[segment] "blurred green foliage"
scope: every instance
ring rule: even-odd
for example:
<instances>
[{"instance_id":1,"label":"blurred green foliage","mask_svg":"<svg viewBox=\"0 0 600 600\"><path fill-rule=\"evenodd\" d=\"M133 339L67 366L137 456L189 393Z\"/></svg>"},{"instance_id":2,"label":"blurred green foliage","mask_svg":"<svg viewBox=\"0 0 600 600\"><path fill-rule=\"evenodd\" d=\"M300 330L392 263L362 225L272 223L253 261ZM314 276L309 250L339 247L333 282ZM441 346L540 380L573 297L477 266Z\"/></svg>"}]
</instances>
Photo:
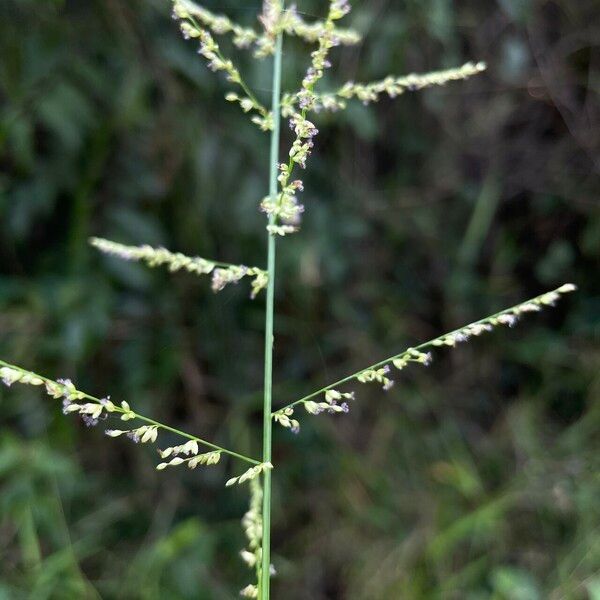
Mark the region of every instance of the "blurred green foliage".
<instances>
[{"instance_id":1,"label":"blurred green foliage","mask_svg":"<svg viewBox=\"0 0 600 600\"><path fill-rule=\"evenodd\" d=\"M392 392L363 391L348 417L307 419L299 438L278 430L275 440L274 552L278 572L275 599L600 599L600 383L599 214L600 87L597 1L364 0L353 11L353 23L367 35L361 47L340 52L326 84L456 66L470 59L488 61L489 72L471 81L317 119L321 133L306 181L306 216L302 232L281 243L276 350L276 405L281 405L368 363L570 280L582 290L558 308L450 352L439 352L431 368L407 370ZM250 302L241 286L213 297L206 282L99 257L86 244L91 234L127 243L149 243L226 261L265 264L264 220L255 207L266 191L267 139L222 99L227 84L213 77L179 36L164 0L4 0L0 7L0 356L46 375L72 377L83 390L127 400L160 419L247 452L259 452L262 367L262 301ZM225 464L206 473L154 472L154 458L141 449L81 427L33 389L0 390L0 598L222 599L234 597L249 577L237 555L244 542L239 522L247 501L242 490L224 490ZM307 63L302 46L289 42L285 56L287 86L291 88ZM248 24L259 7L259 1L206 3ZM269 67L241 58L243 73L268 100ZM322 2L303 0L299 7L309 15L322 13Z\"/></svg>"}]
</instances>

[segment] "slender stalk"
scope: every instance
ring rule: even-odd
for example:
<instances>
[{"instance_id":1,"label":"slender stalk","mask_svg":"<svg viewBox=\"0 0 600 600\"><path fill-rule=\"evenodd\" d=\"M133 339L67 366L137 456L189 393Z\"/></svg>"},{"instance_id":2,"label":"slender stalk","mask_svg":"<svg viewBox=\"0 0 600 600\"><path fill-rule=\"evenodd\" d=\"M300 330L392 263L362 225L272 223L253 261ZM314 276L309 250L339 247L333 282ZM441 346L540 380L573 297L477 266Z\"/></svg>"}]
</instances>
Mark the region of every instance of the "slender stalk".
<instances>
[{"instance_id":1,"label":"slender stalk","mask_svg":"<svg viewBox=\"0 0 600 600\"><path fill-rule=\"evenodd\" d=\"M271 462L272 454L272 387L274 328L274 300L276 256L276 235L268 233L268 281L266 305L264 388L263 421L263 463ZM269 194L274 202L277 197L278 181L277 183L280 134L280 112L282 57L282 32L277 37L273 68L273 86L272 103L273 129L271 134ZM259 589L261 600L268 600L270 595L270 563L271 493L271 471L267 469L264 473L263 508L262 515L263 525L261 571L261 578ZM275 224L276 220L275 214L270 214L270 225Z\"/></svg>"}]
</instances>

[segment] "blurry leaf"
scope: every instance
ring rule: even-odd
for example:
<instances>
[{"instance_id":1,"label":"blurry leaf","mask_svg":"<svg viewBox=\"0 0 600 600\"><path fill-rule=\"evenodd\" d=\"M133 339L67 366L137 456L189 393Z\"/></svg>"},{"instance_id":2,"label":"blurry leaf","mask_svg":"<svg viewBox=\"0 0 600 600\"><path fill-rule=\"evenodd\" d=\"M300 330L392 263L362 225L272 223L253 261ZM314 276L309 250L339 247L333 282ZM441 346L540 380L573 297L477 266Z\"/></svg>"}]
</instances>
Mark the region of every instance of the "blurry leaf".
<instances>
[{"instance_id":1,"label":"blurry leaf","mask_svg":"<svg viewBox=\"0 0 600 600\"><path fill-rule=\"evenodd\" d=\"M551 245L546 255L537 265L537 274L540 280L547 284L564 279L569 279L569 273L575 258L573 249L569 243L565 240L558 240Z\"/></svg>"},{"instance_id":2,"label":"blurry leaf","mask_svg":"<svg viewBox=\"0 0 600 600\"><path fill-rule=\"evenodd\" d=\"M587 590L590 596L590 600L600 600L600 578L595 578L586 584Z\"/></svg>"},{"instance_id":3,"label":"blurry leaf","mask_svg":"<svg viewBox=\"0 0 600 600\"><path fill-rule=\"evenodd\" d=\"M492 579L495 591L502 600L541 600L541 596L535 580L531 575L524 571L508 567L502 567L496 569L492 574Z\"/></svg>"},{"instance_id":4,"label":"blurry leaf","mask_svg":"<svg viewBox=\"0 0 600 600\"><path fill-rule=\"evenodd\" d=\"M43 124L57 135L68 150L77 150L82 147L87 128L92 125L93 117L93 110L87 98L75 87L67 83L61 83L53 88L45 97L41 98L38 104L38 112Z\"/></svg>"},{"instance_id":5,"label":"blurry leaf","mask_svg":"<svg viewBox=\"0 0 600 600\"><path fill-rule=\"evenodd\" d=\"M531 0L498 0L500 5L507 13L510 17L521 23L525 22L529 19L531 12Z\"/></svg>"},{"instance_id":6,"label":"blurry leaf","mask_svg":"<svg viewBox=\"0 0 600 600\"><path fill-rule=\"evenodd\" d=\"M482 492L482 488L481 483L477 475L472 469L471 465L455 461L454 463L442 462L437 463L432 466L432 473L437 480L452 486L466 497L472 497Z\"/></svg>"},{"instance_id":7,"label":"blurry leaf","mask_svg":"<svg viewBox=\"0 0 600 600\"><path fill-rule=\"evenodd\" d=\"M443 529L430 541L429 546L431 553L435 560L440 560L444 556L452 553L459 544L470 538L478 539L490 537L498 526L498 522L503 516L513 501L511 497L506 495L494 500L489 501L471 513L457 519L450 525Z\"/></svg>"},{"instance_id":8,"label":"blurry leaf","mask_svg":"<svg viewBox=\"0 0 600 600\"><path fill-rule=\"evenodd\" d=\"M530 50L520 38L516 37L509 37L504 42L502 48L502 59L498 66L502 77L507 81L515 83L522 81L525 76L531 60Z\"/></svg>"}]
</instances>

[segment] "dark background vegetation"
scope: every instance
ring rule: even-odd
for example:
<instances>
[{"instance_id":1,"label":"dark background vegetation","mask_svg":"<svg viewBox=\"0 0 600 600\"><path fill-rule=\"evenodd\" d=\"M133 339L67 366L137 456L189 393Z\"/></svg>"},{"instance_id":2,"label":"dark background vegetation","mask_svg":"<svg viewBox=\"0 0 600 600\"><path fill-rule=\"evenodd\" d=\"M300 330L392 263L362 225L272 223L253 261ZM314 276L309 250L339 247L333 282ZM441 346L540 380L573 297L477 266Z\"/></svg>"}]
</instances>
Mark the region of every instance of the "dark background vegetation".
<instances>
[{"instance_id":1,"label":"dark background vegetation","mask_svg":"<svg viewBox=\"0 0 600 600\"><path fill-rule=\"evenodd\" d=\"M408 368L390 393L362 386L347 418L305 418L300 437L279 429L275 435L274 550L277 569L273 598L291 600L345 599L596 600L600 598L599 330L600 6L597 0L368 0L357 4L349 22L366 34L363 45L335 53L335 68L323 85L457 66L470 59L488 61L489 71L474 80L317 118L321 133L306 181L306 216L301 233L279 244L275 399L279 406L392 353L572 280L581 290L556 307L452 351L439 351L431 368ZM268 140L223 98L227 83L213 76L179 35L166 0L3 0L0 4L0 357L51 377L72 377L81 389L128 402L159 419L246 452L259 455L262 366L263 298L250 302L246 284L213 296L207 281L105 259L87 246L88 236L99 235L127 243L145 243L232 262L265 265L264 219L256 205L266 192ZM125 440L110 440L60 413L60 407L34 387L0 391L0 598L231 599L251 578L237 555L244 543L239 521L247 505L246 490L224 490L223 481L239 464L198 471L155 472L156 455ZM306 64L305 46L291 40L285 48L286 88L293 89ZM268 102L269 66L241 58L242 70ZM252 23L259 1L206 3L245 23ZM300 10L322 16L323 1L300 1Z\"/></svg>"}]
</instances>

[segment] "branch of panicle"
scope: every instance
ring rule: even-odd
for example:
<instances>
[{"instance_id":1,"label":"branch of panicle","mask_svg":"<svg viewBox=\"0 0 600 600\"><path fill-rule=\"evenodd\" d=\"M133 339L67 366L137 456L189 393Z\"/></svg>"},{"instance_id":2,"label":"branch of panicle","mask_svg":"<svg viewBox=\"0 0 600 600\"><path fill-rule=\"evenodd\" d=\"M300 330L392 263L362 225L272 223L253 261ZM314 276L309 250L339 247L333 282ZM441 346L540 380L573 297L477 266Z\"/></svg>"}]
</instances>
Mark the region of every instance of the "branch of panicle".
<instances>
[{"instance_id":1,"label":"branch of panicle","mask_svg":"<svg viewBox=\"0 0 600 600\"><path fill-rule=\"evenodd\" d=\"M0 377L5 385L9 387L16 383L45 388L46 393L53 398L62 400L62 410L65 415L78 414L87 427L94 427L112 417L119 417L121 422L142 421L144 425L127 429L105 429L106 435L113 438L125 436L135 443L156 444L161 430L166 431L186 439L185 443L158 451L161 458L170 460L158 464L156 468L160 470L185 463L191 470L200 465L216 465L219 461L223 453L252 464L251 469L236 479L237 484L249 481L265 468L271 468L253 459L159 422L135 412L126 400L116 405L109 397L98 398L77 389L70 379L52 380L22 368L0 360ZM210 452L200 452L202 446L210 448Z\"/></svg>"},{"instance_id":2,"label":"branch of panicle","mask_svg":"<svg viewBox=\"0 0 600 600\"><path fill-rule=\"evenodd\" d=\"M173 19L180 21L180 28L185 39L197 39L200 44L198 53L206 59L209 69L215 72L225 72L227 80L241 88L245 95L240 95L234 92L228 92L225 100L238 103L242 110L246 113L254 112L251 121L264 131L272 130L272 115L258 100L245 81L231 59L226 58L221 51L220 47L206 27L210 27L215 31L223 33L229 31L234 31L234 42L239 47L246 47L250 40L255 40L250 30L239 27L225 17L216 17L209 12L186 0L176 0L173 7Z\"/></svg>"},{"instance_id":3,"label":"branch of panicle","mask_svg":"<svg viewBox=\"0 0 600 600\"><path fill-rule=\"evenodd\" d=\"M366 105L380 100L381 95L386 94L393 99L407 92L416 91L435 86L443 86L450 82L468 79L486 70L486 64L482 62L475 63L467 61L462 67L422 74L411 74L401 77L389 76L382 80L364 84L352 82L348 82L334 92L315 95L313 109L316 113L324 110L334 112L345 109L347 105L345 101L356 98ZM297 94L293 95L287 94L282 101L286 114L290 114L301 101Z\"/></svg>"},{"instance_id":4,"label":"branch of panicle","mask_svg":"<svg viewBox=\"0 0 600 600\"><path fill-rule=\"evenodd\" d=\"M299 432L300 424L295 415L296 406L303 405L308 414L317 415L323 413L336 414L349 412L349 401L354 400L354 392L341 392L335 388L354 380L362 384L375 383L381 385L386 392L395 384L390 375L392 367L401 371L412 362L427 366L432 362L432 355L429 349L443 346L452 347L488 332L500 326L514 327L521 317L527 314L541 311L545 307L553 306L560 300L561 296L576 291L576 286L572 284L564 284L563 286L451 332L447 333L381 361L367 368L350 375L302 398L272 413L272 417L277 423L295 433Z\"/></svg>"},{"instance_id":5,"label":"branch of panicle","mask_svg":"<svg viewBox=\"0 0 600 600\"><path fill-rule=\"evenodd\" d=\"M251 290L251 298L254 299L262 289L266 288L268 281L268 273L262 269L208 260L200 257L189 257L180 253L173 253L164 248L154 248L148 245L134 246L125 245L101 238L90 238L90 244L102 252L129 261L140 261L151 267L167 266L170 272L176 272L182 270L198 275L211 275L211 287L214 292L218 292L224 289L228 284L236 284L245 277L252 277Z\"/></svg>"}]
</instances>

